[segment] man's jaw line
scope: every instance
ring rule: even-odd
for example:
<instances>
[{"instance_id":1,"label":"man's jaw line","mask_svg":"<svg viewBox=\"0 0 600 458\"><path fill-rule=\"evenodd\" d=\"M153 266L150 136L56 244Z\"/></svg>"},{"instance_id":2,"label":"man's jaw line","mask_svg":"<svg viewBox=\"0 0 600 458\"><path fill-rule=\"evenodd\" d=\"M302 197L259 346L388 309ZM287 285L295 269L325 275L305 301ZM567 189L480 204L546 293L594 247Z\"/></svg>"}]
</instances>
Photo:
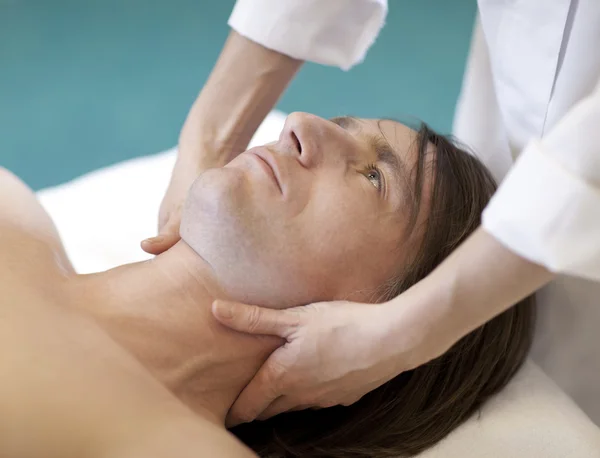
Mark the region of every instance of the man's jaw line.
<instances>
[{"instance_id":1,"label":"man's jaw line","mask_svg":"<svg viewBox=\"0 0 600 458\"><path fill-rule=\"evenodd\" d=\"M202 255L195 250L183 238L170 249L150 261L155 263L161 272L172 281L174 285L179 285L182 287L203 288L211 297L222 299L225 295L219 285L218 277L214 268ZM170 267L175 266L175 273Z\"/></svg>"}]
</instances>

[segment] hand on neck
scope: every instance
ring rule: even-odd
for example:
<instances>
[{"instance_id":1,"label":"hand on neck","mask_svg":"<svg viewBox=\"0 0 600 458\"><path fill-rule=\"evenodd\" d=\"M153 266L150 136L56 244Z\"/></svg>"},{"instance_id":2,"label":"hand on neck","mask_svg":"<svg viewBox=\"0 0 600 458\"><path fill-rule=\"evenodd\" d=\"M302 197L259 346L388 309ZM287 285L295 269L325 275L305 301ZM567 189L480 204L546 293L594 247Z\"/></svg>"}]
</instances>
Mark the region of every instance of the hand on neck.
<instances>
[{"instance_id":1,"label":"hand on neck","mask_svg":"<svg viewBox=\"0 0 600 458\"><path fill-rule=\"evenodd\" d=\"M228 330L213 319L210 306L215 299L231 299L222 290L210 266L182 240L171 249L150 261L122 266L112 270L82 278L83 287L78 290L81 296L78 300L118 343L135 356L157 378L194 410L209 413L222 424L229 407L266 358L281 342L278 338L248 336Z\"/></svg>"}]
</instances>

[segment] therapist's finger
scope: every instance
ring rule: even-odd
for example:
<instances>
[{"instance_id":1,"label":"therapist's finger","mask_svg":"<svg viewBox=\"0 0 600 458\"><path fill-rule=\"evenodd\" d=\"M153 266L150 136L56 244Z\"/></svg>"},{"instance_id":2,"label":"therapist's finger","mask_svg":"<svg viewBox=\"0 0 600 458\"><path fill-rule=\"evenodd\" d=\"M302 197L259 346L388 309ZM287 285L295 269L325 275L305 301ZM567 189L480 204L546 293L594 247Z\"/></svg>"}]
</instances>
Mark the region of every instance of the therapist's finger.
<instances>
[{"instance_id":1,"label":"therapist's finger","mask_svg":"<svg viewBox=\"0 0 600 458\"><path fill-rule=\"evenodd\" d=\"M213 314L218 321L230 328L237 331L253 334L274 335L284 338L288 338L293 331L300 325L300 317L298 313L290 310L281 310L269 309L252 305L225 301L215 301L212 308Z\"/></svg>"},{"instance_id":2,"label":"therapist's finger","mask_svg":"<svg viewBox=\"0 0 600 458\"><path fill-rule=\"evenodd\" d=\"M272 354L250 382L240 394L228 413L226 420L227 427L231 427L243 423L253 421L279 397L279 393L278 388L282 374L282 367L276 363L273 363L273 356Z\"/></svg>"},{"instance_id":3,"label":"therapist's finger","mask_svg":"<svg viewBox=\"0 0 600 458\"><path fill-rule=\"evenodd\" d=\"M158 236L146 239L142 241L141 246L144 251L150 254L157 255L169 249L177 243L180 239L179 229L180 223L180 219L176 215L171 217L167 223L160 231Z\"/></svg>"},{"instance_id":4,"label":"therapist's finger","mask_svg":"<svg viewBox=\"0 0 600 458\"><path fill-rule=\"evenodd\" d=\"M166 251L176 244L180 239L180 235L172 233L169 233L146 239L141 242L141 248L146 252L154 255L158 255Z\"/></svg>"}]
</instances>

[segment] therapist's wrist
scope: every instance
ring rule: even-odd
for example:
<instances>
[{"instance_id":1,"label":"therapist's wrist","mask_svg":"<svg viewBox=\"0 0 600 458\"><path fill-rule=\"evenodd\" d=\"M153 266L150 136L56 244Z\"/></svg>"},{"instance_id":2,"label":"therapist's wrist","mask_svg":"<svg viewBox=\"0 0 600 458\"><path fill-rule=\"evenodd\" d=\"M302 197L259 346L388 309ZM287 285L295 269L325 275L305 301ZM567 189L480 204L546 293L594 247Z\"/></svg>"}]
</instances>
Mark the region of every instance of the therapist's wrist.
<instances>
[{"instance_id":1,"label":"therapist's wrist","mask_svg":"<svg viewBox=\"0 0 600 458\"><path fill-rule=\"evenodd\" d=\"M452 328L455 321L451 319L452 299L452 289L441 287L434 289L430 288L425 282L420 282L396 298L383 304L379 312L379 322L381 327L383 347L396 352L395 361L398 366L393 369L398 373L412 369L426 363L447 351L460 336L458 330Z\"/></svg>"},{"instance_id":2,"label":"therapist's wrist","mask_svg":"<svg viewBox=\"0 0 600 458\"><path fill-rule=\"evenodd\" d=\"M211 74L192 107L181 131L179 141L180 155L189 158L196 157L205 162L223 165L245 150L256 130L265 117L273 107L303 62L266 48L232 31Z\"/></svg>"},{"instance_id":3,"label":"therapist's wrist","mask_svg":"<svg viewBox=\"0 0 600 458\"><path fill-rule=\"evenodd\" d=\"M215 167L221 167L228 163L237 154L233 151L239 152L244 148L235 141L224 137L216 128L212 127L212 124L204 122L201 115L194 113L195 107L193 106L186 122L179 137L177 161L189 167L200 170ZM189 126L193 122L194 126ZM188 132L188 130L193 130L193 132Z\"/></svg>"},{"instance_id":4,"label":"therapist's wrist","mask_svg":"<svg viewBox=\"0 0 600 458\"><path fill-rule=\"evenodd\" d=\"M225 166L229 162L238 154L242 151L234 146L224 144L220 144L210 141L198 141L191 148L181 141L178 145L177 162L181 165L200 173L210 168L216 168Z\"/></svg>"},{"instance_id":5,"label":"therapist's wrist","mask_svg":"<svg viewBox=\"0 0 600 458\"><path fill-rule=\"evenodd\" d=\"M427 277L408 291L413 295L407 310L415 315L415 320L422 329L421 335L430 352L442 354L461 338L533 293L553 279L555 275L543 267L521 257L503 245L493 236L480 227Z\"/></svg>"},{"instance_id":6,"label":"therapist's wrist","mask_svg":"<svg viewBox=\"0 0 600 458\"><path fill-rule=\"evenodd\" d=\"M398 357L399 365L412 366L401 370L411 369L441 355L464 336L534 292L555 276L543 267L530 262L509 250L480 227L458 248L430 274L398 297L385 304L381 324L387 347L391 346L404 353Z\"/></svg>"}]
</instances>

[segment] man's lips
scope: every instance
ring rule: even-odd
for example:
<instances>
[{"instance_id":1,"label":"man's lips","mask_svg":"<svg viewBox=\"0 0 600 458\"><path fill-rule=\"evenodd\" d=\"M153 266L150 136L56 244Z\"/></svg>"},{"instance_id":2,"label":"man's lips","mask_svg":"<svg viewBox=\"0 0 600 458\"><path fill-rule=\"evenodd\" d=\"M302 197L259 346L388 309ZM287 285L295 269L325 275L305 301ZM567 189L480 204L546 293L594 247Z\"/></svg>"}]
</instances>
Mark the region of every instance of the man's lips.
<instances>
[{"instance_id":1,"label":"man's lips","mask_svg":"<svg viewBox=\"0 0 600 458\"><path fill-rule=\"evenodd\" d=\"M252 151L252 154L257 158L260 165L265 171L273 180L279 189L282 194L283 192L281 182L280 173L276 162L270 153L266 151Z\"/></svg>"}]
</instances>

